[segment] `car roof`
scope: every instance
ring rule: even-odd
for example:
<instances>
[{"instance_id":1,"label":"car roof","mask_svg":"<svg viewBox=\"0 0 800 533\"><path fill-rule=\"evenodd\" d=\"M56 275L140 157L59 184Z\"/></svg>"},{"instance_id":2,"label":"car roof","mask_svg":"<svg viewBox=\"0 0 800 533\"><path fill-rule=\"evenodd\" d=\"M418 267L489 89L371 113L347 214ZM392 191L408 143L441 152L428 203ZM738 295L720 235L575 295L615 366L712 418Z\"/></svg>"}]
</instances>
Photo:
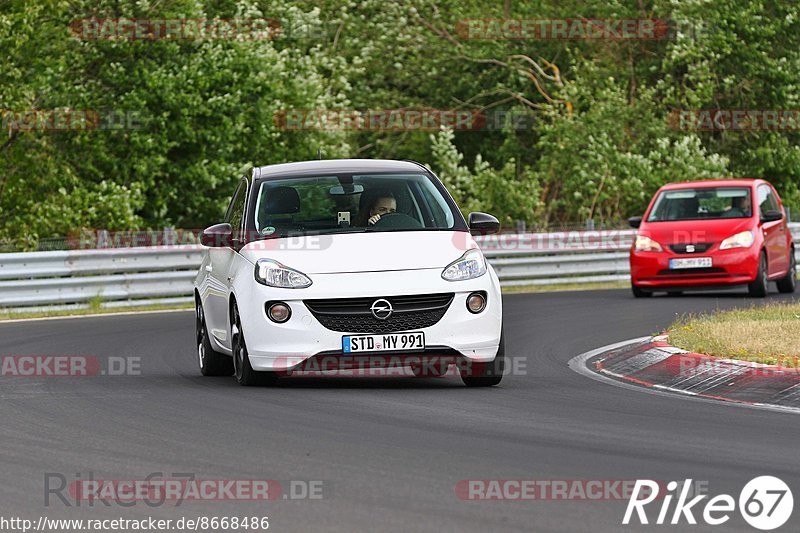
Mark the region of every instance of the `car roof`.
<instances>
[{"instance_id":1,"label":"car roof","mask_svg":"<svg viewBox=\"0 0 800 533\"><path fill-rule=\"evenodd\" d=\"M730 178L726 179L715 179L686 182L671 183L663 186L661 190L668 190L698 187L728 186L752 187L754 184L765 183L765 180L758 178Z\"/></svg>"},{"instance_id":2,"label":"car roof","mask_svg":"<svg viewBox=\"0 0 800 533\"><path fill-rule=\"evenodd\" d=\"M316 160L269 165L253 168L253 179L267 179L289 175L311 175L345 173L396 172L414 172L427 171L424 166L419 163L411 161L376 159L331 159L327 160Z\"/></svg>"}]
</instances>

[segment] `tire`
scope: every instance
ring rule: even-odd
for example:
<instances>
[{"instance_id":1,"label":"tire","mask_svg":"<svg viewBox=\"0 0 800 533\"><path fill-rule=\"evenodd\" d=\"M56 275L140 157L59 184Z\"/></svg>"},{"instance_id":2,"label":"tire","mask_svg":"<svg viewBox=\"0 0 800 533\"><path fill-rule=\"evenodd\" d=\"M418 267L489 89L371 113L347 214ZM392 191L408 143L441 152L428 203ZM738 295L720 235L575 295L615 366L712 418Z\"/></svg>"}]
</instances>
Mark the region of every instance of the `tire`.
<instances>
[{"instance_id":1,"label":"tire","mask_svg":"<svg viewBox=\"0 0 800 533\"><path fill-rule=\"evenodd\" d=\"M222 353L215 351L211 345L205 320L204 312L199 298L196 302L196 338L198 361L200 371L203 376L228 376L232 375L234 371L232 358Z\"/></svg>"},{"instance_id":2,"label":"tire","mask_svg":"<svg viewBox=\"0 0 800 533\"><path fill-rule=\"evenodd\" d=\"M464 384L468 387L488 387L498 385L502 379L505 365L505 358L504 335L501 329L500 342L496 356L493 361L485 363L472 363L460 369L461 378Z\"/></svg>"},{"instance_id":3,"label":"tire","mask_svg":"<svg viewBox=\"0 0 800 533\"><path fill-rule=\"evenodd\" d=\"M632 292L635 298L637 298L652 297L653 293L649 291L646 291L640 288L634 284L631 285Z\"/></svg>"},{"instance_id":4,"label":"tire","mask_svg":"<svg viewBox=\"0 0 800 533\"><path fill-rule=\"evenodd\" d=\"M790 248L790 266L786 276L783 278L777 281L777 287L780 293L794 293L797 285L797 269L794 248Z\"/></svg>"},{"instance_id":5,"label":"tire","mask_svg":"<svg viewBox=\"0 0 800 533\"><path fill-rule=\"evenodd\" d=\"M756 278L753 282L748 285L749 296L761 298L766 297L768 290L768 274L766 254L762 251L759 262L759 267Z\"/></svg>"},{"instance_id":6,"label":"tire","mask_svg":"<svg viewBox=\"0 0 800 533\"><path fill-rule=\"evenodd\" d=\"M237 306L234 304L232 311L231 322L231 329L234 377L240 385L247 386L252 386L274 384L278 378L277 372L259 372L254 370L251 366Z\"/></svg>"}]
</instances>

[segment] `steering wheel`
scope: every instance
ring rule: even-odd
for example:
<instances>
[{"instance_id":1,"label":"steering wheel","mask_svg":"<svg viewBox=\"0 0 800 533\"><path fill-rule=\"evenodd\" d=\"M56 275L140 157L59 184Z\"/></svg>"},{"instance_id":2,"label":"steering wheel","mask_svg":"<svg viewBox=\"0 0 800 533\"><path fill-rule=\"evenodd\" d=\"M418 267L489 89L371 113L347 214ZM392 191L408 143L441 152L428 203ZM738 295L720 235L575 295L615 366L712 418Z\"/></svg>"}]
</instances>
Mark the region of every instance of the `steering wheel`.
<instances>
[{"instance_id":1,"label":"steering wheel","mask_svg":"<svg viewBox=\"0 0 800 533\"><path fill-rule=\"evenodd\" d=\"M381 218L371 227L383 229L398 229L402 230L419 229L423 227L419 221L412 217L403 213L394 212L381 215Z\"/></svg>"}]
</instances>

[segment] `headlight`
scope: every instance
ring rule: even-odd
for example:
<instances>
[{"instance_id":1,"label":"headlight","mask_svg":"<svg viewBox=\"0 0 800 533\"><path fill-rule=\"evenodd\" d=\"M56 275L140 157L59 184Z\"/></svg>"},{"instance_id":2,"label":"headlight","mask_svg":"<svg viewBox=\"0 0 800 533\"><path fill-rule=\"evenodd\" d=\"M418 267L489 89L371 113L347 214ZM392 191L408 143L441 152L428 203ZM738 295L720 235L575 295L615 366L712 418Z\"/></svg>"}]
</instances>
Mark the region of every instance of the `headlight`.
<instances>
[{"instance_id":1,"label":"headlight","mask_svg":"<svg viewBox=\"0 0 800 533\"><path fill-rule=\"evenodd\" d=\"M739 248L748 248L753 245L755 239L752 231L744 231L723 240L720 246L720 250Z\"/></svg>"},{"instance_id":2,"label":"headlight","mask_svg":"<svg viewBox=\"0 0 800 533\"><path fill-rule=\"evenodd\" d=\"M486 261L482 253L477 249L471 249L466 252L458 259L446 267L442 273L442 278L448 281L458 281L471 279L479 277L486 273L487 270Z\"/></svg>"},{"instance_id":3,"label":"headlight","mask_svg":"<svg viewBox=\"0 0 800 533\"><path fill-rule=\"evenodd\" d=\"M662 248L660 244L648 237L640 235L637 235L635 242L635 251L654 252L661 252Z\"/></svg>"},{"instance_id":4,"label":"headlight","mask_svg":"<svg viewBox=\"0 0 800 533\"><path fill-rule=\"evenodd\" d=\"M256 263L255 270L255 278L258 282L272 287L283 288L305 288L311 285L312 282L309 277L302 273L286 266L276 261L268 259L261 259Z\"/></svg>"}]
</instances>

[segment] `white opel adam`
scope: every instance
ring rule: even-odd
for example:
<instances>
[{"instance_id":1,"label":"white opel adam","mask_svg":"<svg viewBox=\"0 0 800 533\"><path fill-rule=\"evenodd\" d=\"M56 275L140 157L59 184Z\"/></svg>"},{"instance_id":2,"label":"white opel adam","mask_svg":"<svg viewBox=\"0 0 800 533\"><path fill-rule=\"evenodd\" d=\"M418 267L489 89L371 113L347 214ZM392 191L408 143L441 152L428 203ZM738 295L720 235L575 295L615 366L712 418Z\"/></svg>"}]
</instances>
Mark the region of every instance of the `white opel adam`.
<instances>
[{"instance_id":1,"label":"white opel adam","mask_svg":"<svg viewBox=\"0 0 800 533\"><path fill-rule=\"evenodd\" d=\"M417 375L442 376L454 365L467 386L494 386L501 381L504 364L501 294L498 279L471 236L498 232L498 219L483 213L470 213L468 224L440 180L425 167L415 162L383 160L326 160L257 167L241 179L222 222L203 231L202 244L207 247L195 284L198 359L202 375L233 375L241 385L268 384L295 371L387 368L396 365Z\"/></svg>"}]
</instances>

